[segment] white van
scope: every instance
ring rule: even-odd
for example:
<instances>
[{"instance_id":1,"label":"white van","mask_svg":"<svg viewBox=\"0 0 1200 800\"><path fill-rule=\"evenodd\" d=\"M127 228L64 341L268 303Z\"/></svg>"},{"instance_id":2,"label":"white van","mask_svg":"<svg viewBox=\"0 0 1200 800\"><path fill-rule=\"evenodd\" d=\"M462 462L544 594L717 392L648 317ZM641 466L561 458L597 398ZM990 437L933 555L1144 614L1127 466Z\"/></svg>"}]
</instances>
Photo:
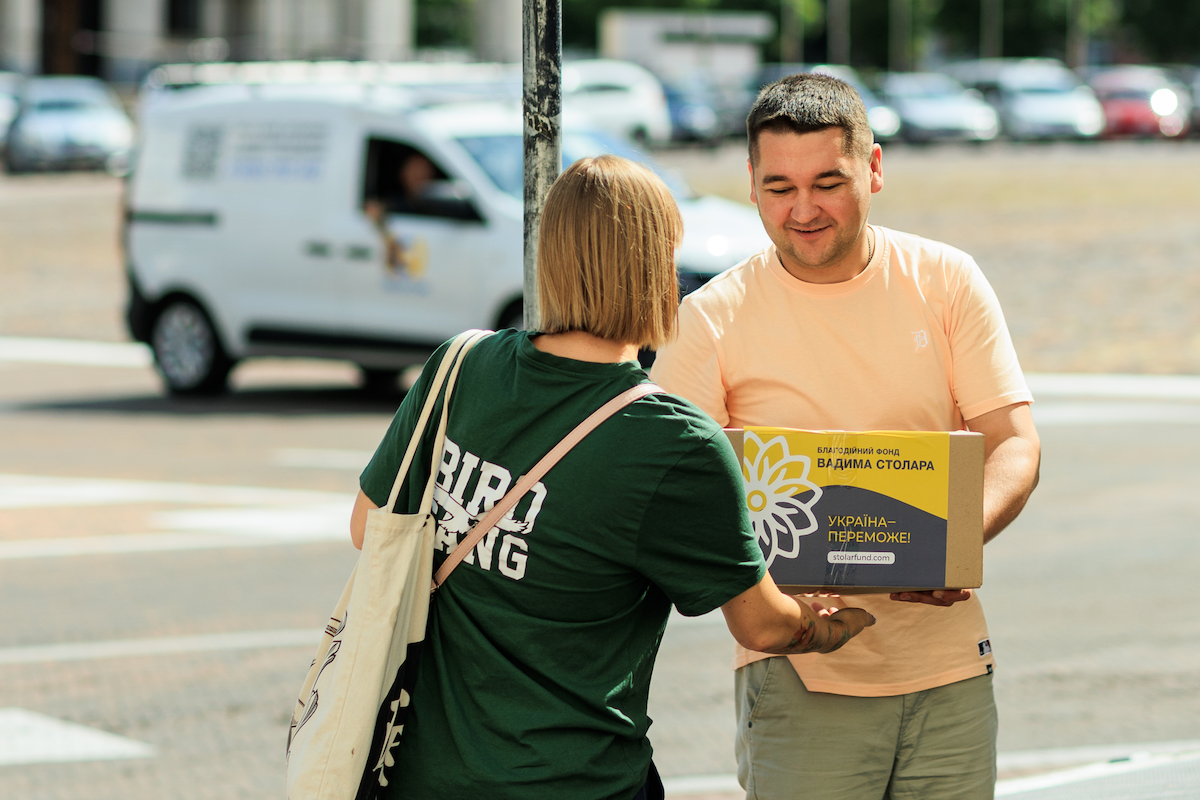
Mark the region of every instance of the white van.
<instances>
[{"instance_id":1,"label":"white van","mask_svg":"<svg viewBox=\"0 0 1200 800\"><path fill-rule=\"evenodd\" d=\"M220 392L234 363L257 355L343 358L361 366L366 385L393 385L399 369L422 362L436 345L467 328L520 327L522 308L522 122L518 108L506 102L415 107L411 93L379 84L223 84L149 92L141 110L141 140L126 193L125 238L130 289L127 323L134 338L149 343L168 390L178 395ZM687 231L678 257L683 287L687 291L766 245L766 238L753 208L712 197L696 198L677 180L673 183ZM598 133L570 129L564 136L564 161L611 151L644 159L628 145Z\"/></svg>"}]
</instances>

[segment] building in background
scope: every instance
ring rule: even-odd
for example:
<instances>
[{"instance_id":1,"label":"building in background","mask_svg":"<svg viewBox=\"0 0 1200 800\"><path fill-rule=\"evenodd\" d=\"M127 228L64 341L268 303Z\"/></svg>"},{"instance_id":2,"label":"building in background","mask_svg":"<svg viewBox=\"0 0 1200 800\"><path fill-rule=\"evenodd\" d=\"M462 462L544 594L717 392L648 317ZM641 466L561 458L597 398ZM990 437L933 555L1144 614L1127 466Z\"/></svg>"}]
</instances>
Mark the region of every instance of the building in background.
<instances>
[{"instance_id":1,"label":"building in background","mask_svg":"<svg viewBox=\"0 0 1200 800\"><path fill-rule=\"evenodd\" d=\"M322 59L408 60L413 57L414 0L0 0L0 67L30 74L94 74L118 83L136 83L152 67L162 62L183 61ZM519 14L517 28L519 57Z\"/></svg>"},{"instance_id":2,"label":"building in background","mask_svg":"<svg viewBox=\"0 0 1200 800\"><path fill-rule=\"evenodd\" d=\"M667 81L675 81L701 74L717 85L746 83L757 75L761 59L761 44L775 33L775 21L764 12L705 12L627 9L609 9L601 13L599 24L599 49L602 57L637 62Z\"/></svg>"}]
</instances>

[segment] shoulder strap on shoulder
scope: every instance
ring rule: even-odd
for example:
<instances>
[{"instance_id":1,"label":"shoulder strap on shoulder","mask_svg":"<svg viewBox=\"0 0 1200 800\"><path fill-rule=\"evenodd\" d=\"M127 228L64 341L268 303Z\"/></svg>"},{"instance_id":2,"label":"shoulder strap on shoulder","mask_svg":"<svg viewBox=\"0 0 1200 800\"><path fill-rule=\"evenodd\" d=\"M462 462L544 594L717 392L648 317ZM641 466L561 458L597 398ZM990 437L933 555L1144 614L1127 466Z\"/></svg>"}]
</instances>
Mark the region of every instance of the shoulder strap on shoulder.
<instances>
[{"instance_id":1,"label":"shoulder strap on shoulder","mask_svg":"<svg viewBox=\"0 0 1200 800\"><path fill-rule=\"evenodd\" d=\"M525 475L521 477L513 488L482 517L450 554L434 576L431 591L436 591L449 575L491 528L571 449L604 421L626 406L647 395L665 392L659 386L646 382L621 393L594 412L577 426L552 449Z\"/></svg>"},{"instance_id":2,"label":"shoulder strap on shoulder","mask_svg":"<svg viewBox=\"0 0 1200 800\"><path fill-rule=\"evenodd\" d=\"M401 488L404 484L417 448L423 438L427 423L438 398L443 394L442 387L446 385L442 419L434 449L434 459L440 457L444 439L446 411L458 370L465 355L477 342L489 335L491 331L469 330L455 337L447 349L430 384L423 407L410 439L385 507L389 513L393 511Z\"/></svg>"}]
</instances>

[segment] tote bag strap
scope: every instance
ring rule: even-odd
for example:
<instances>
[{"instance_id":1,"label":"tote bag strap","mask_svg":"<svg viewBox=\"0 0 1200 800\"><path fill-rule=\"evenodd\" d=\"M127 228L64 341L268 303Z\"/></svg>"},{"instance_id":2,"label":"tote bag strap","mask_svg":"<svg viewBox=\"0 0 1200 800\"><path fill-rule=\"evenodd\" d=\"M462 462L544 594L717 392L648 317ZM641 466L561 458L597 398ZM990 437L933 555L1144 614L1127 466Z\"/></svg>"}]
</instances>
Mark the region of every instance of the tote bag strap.
<instances>
[{"instance_id":1,"label":"tote bag strap","mask_svg":"<svg viewBox=\"0 0 1200 800\"><path fill-rule=\"evenodd\" d=\"M489 335L491 331L469 330L454 338L441 361L428 390L426 399L410 439L400 467L395 478L388 500L384 507L389 513L393 512L401 489L406 479L418 446L423 438L428 420L440 394L444 394L443 411L434 448L434 463L440 458L445 436L445 428L450 395L463 359L468 351L479 341ZM431 503L432 489L437 473L432 470L422 501L422 511L427 512L426 503ZM446 384L446 392L440 392Z\"/></svg>"},{"instance_id":2,"label":"tote bag strap","mask_svg":"<svg viewBox=\"0 0 1200 800\"><path fill-rule=\"evenodd\" d=\"M514 487L482 517L450 554L434 575L431 591L436 591L449 575L491 528L568 452L580 441L603 422L622 408L647 395L664 392L661 388L651 382L634 387L621 393L594 412L576 427L538 462L530 472L520 478Z\"/></svg>"}]
</instances>

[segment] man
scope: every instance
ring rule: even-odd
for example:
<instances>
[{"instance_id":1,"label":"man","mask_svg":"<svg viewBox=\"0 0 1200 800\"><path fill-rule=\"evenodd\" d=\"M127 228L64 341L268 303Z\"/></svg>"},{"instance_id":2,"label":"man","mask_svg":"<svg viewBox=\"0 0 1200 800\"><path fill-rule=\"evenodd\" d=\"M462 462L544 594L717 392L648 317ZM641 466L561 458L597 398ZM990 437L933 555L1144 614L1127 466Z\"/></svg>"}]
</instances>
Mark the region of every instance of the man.
<instances>
[{"instance_id":1,"label":"man","mask_svg":"<svg viewBox=\"0 0 1200 800\"><path fill-rule=\"evenodd\" d=\"M873 142L862 101L850 86L825 75L798 75L783 79L762 91L748 118L751 198L774 245L711 281L681 304L678 339L659 353L652 376L663 388L691 400L725 426L767 425L813 429L868 430L973 430L985 435L984 537L989 541L1018 515L1037 482L1040 447L1028 405L1030 400L996 297L971 257L946 245L867 224L871 195L884 187L880 147ZM993 657L980 602L968 591L845 596L837 605L863 607L880 620L854 646L832 655L772 657L739 649L735 659L739 778L749 798L968 800L992 797L995 778L996 713L992 692Z\"/></svg>"}]
</instances>

